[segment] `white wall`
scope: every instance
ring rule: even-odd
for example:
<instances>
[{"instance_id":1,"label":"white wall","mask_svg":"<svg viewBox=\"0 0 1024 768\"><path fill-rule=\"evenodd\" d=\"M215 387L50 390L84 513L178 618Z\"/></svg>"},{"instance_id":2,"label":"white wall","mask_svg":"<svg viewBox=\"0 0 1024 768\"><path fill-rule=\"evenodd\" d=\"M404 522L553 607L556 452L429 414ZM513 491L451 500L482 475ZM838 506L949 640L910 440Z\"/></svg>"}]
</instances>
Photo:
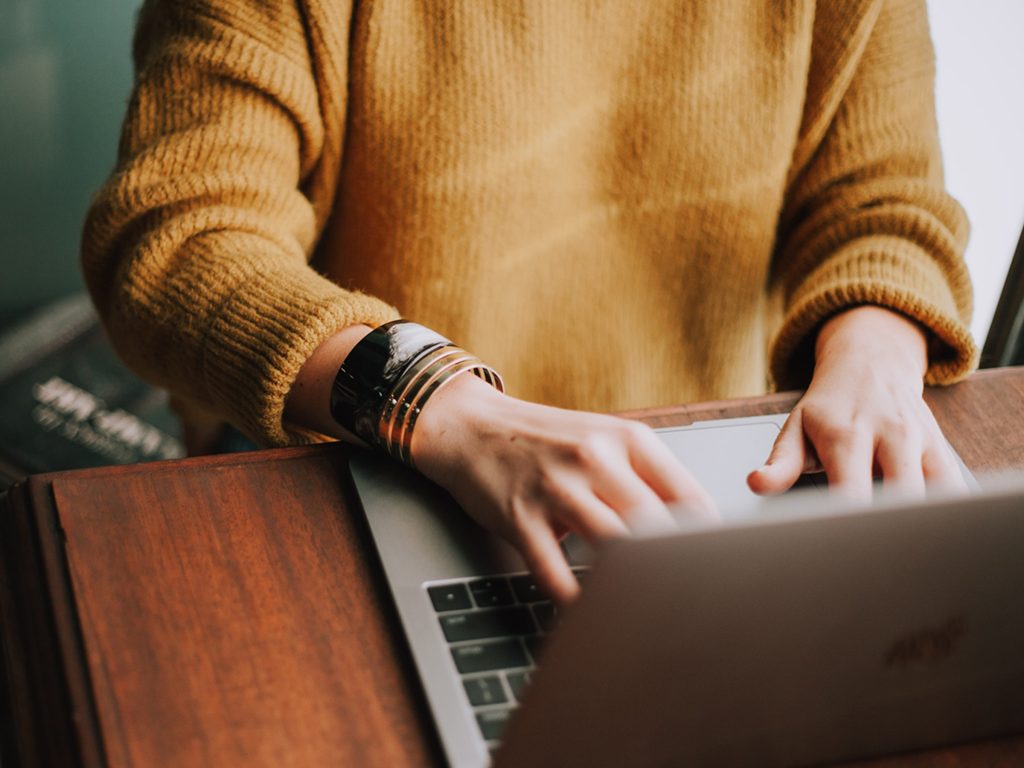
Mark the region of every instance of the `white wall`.
<instances>
[{"instance_id":1,"label":"white wall","mask_svg":"<svg viewBox=\"0 0 1024 768\"><path fill-rule=\"evenodd\" d=\"M1024 23L1024 0L927 0L937 61L937 106L948 188L966 209L972 225L972 234L966 255L975 286L975 314L972 330L980 345L984 341L1024 220L1024 44L1020 41Z\"/></svg>"}]
</instances>

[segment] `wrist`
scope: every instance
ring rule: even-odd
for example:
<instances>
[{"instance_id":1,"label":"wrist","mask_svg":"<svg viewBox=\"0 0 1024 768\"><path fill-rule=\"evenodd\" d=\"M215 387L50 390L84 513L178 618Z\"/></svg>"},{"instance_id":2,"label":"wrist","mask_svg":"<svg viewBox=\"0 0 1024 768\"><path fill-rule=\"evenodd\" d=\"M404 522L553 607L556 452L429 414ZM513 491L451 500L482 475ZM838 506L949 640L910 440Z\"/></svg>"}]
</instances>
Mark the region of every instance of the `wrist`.
<instances>
[{"instance_id":1,"label":"wrist","mask_svg":"<svg viewBox=\"0 0 1024 768\"><path fill-rule=\"evenodd\" d=\"M351 350L338 369L330 392L330 413L339 425L373 447L410 466L414 463L411 446L424 407L463 373L471 373L498 390L504 389L501 377L491 368L444 337L421 325L405 320L397 320L382 325L369 333Z\"/></svg>"},{"instance_id":2,"label":"wrist","mask_svg":"<svg viewBox=\"0 0 1024 768\"><path fill-rule=\"evenodd\" d=\"M880 306L865 305L852 308L832 317L820 328L815 345L815 366L841 360L871 365L883 360L889 365L906 366L906 373L923 379L928 365L926 332L919 324L903 315Z\"/></svg>"},{"instance_id":3,"label":"wrist","mask_svg":"<svg viewBox=\"0 0 1024 768\"><path fill-rule=\"evenodd\" d=\"M340 360L344 360L352 350L372 329L368 326L359 324L347 327L324 340L302 366L286 398L285 418L293 424L334 437L352 438L351 433L341 428L331 415L329 406L331 391Z\"/></svg>"},{"instance_id":4,"label":"wrist","mask_svg":"<svg viewBox=\"0 0 1024 768\"><path fill-rule=\"evenodd\" d=\"M447 386L437 391L423 408L411 444L411 452L416 466L429 476L436 478L440 466L459 462L458 457L468 450L472 451L481 430L494 425L499 411L513 400L478 377L465 372L454 376Z\"/></svg>"}]
</instances>

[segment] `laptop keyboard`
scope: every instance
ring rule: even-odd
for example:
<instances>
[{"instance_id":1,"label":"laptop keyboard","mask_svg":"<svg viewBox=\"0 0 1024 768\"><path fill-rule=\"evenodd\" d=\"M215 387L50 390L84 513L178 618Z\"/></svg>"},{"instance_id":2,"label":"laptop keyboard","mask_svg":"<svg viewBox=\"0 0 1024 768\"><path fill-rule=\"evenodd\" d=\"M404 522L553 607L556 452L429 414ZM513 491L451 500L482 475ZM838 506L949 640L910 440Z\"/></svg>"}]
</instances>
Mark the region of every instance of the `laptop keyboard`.
<instances>
[{"instance_id":1,"label":"laptop keyboard","mask_svg":"<svg viewBox=\"0 0 1024 768\"><path fill-rule=\"evenodd\" d=\"M437 614L441 630L447 642L468 703L473 710L481 735L492 751L497 746L506 722L520 701L536 667L539 651L545 635L553 630L558 620L558 608L541 593L531 576L524 574L462 580L428 585L426 592ZM577 578L582 581L587 569L574 567Z\"/></svg>"}]
</instances>

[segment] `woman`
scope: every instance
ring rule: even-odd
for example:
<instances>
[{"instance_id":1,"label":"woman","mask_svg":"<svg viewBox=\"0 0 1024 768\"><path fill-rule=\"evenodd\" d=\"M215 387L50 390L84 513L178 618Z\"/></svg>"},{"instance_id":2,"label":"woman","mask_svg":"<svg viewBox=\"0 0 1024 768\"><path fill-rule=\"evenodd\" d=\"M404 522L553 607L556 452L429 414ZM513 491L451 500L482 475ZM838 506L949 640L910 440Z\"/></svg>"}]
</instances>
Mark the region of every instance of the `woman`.
<instances>
[{"instance_id":1,"label":"woman","mask_svg":"<svg viewBox=\"0 0 1024 768\"><path fill-rule=\"evenodd\" d=\"M958 476L938 427L921 397L923 381L946 384L969 373L977 357L967 329L972 295L962 257L967 222L943 189L933 105L933 61L923 0L647 2L640 7L607 1L421 4L408 0L304 0L294 3L152 2L141 12L135 50L137 73L117 168L90 211L82 244L86 280L117 347L141 373L170 389L193 412L213 413L266 445L357 435L388 448L451 491L468 512L517 545L546 589L562 600L577 590L556 542L567 529L598 539L667 517L665 502L684 501L698 514L710 505L702 491L647 429L592 412L755 394L773 384L808 387L766 463L748 482L760 493L778 493L819 463L834 488L868 495L874 470L889 483L919 491L927 480L956 482ZM514 398L474 375L453 375L424 399L358 426L363 400L423 386L413 360L384 343L399 311L469 348L502 373ZM407 344L433 344L417 326L392 326Z\"/></svg>"}]
</instances>

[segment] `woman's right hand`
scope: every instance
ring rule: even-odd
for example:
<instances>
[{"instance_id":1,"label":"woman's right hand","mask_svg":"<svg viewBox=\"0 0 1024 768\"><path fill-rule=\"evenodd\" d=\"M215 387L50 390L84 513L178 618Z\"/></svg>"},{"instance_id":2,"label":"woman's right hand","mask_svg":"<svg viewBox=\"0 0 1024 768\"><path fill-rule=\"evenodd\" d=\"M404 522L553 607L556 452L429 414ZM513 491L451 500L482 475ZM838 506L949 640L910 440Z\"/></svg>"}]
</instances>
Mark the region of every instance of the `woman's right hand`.
<instances>
[{"instance_id":1,"label":"woman's right hand","mask_svg":"<svg viewBox=\"0 0 1024 768\"><path fill-rule=\"evenodd\" d=\"M713 502L646 425L609 416L552 408L507 397L468 372L454 377L430 397L417 421L410 448L418 470L449 491L462 507L482 525L511 542L522 554L542 589L561 602L574 598L579 588L558 543L570 531L592 541L672 524L666 503L681 502L697 516L714 517ZM327 338L302 367L288 397L286 415L290 422L336 437L355 439L335 423L329 408L331 387L339 365L371 328L355 324Z\"/></svg>"},{"instance_id":2,"label":"woman's right hand","mask_svg":"<svg viewBox=\"0 0 1024 768\"><path fill-rule=\"evenodd\" d=\"M565 410L522 401L501 394L473 375L461 373L432 396L418 420L411 448L415 464L422 473L446 489L467 512L488 529L504 537L520 551L543 591L562 603L575 597L579 588L558 542L569 531L593 541L673 524L666 503L680 502L696 516L715 519L713 502L651 429L640 423L603 415Z\"/></svg>"}]
</instances>

